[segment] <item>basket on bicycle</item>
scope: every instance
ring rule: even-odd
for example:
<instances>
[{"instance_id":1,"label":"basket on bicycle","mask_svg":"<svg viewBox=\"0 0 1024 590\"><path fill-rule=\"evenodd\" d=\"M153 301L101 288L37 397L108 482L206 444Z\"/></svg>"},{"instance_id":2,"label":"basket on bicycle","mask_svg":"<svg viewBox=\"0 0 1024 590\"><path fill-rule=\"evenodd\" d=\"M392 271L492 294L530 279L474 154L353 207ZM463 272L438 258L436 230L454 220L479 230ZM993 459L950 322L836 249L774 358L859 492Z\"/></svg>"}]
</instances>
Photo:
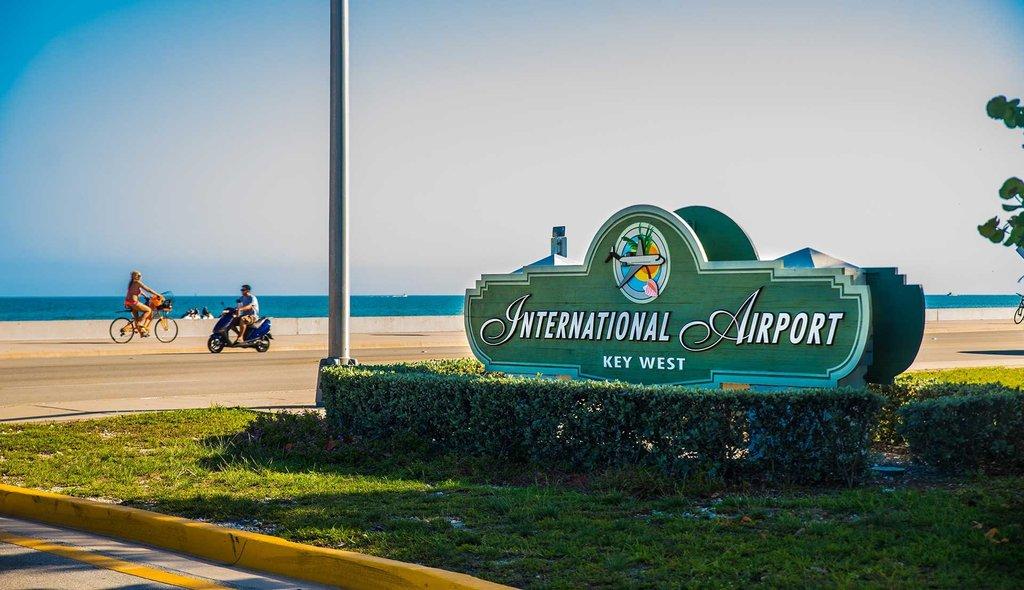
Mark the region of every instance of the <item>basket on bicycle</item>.
<instances>
[{"instance_id":1,"label":"basket on bicycle","mask_svg":"<svg viewBox=\"0 0 1024 590\"><path fill-rule=\"evenodd\" d=\"M154 311L160 310L163 311L169 311L173 308L174 294L170 291L166 291L150 297L147 303Z\"/></svg>"}]
</instances>

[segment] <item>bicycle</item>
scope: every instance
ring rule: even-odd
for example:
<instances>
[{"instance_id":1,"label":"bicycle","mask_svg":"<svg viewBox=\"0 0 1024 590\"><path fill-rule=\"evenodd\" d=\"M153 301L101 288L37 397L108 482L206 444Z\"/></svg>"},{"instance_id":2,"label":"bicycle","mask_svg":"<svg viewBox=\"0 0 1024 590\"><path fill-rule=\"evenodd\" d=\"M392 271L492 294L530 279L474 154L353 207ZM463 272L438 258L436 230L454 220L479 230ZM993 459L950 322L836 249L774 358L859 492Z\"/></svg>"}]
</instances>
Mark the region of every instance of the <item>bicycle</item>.
<instances>
[{"instance_id":1,"label":"bicycle","mask_svg":"<svg viewBox=\"0 0 1024 590\"><path fill-rule=\"evenodd\" d=\"M178 323L167 314L172 310L171 302L174 296L168 292L163 294L164 304L153 310L153 317L150 324L150 330L157 340L163 343L169 343L176 339L178 332ZM109 329L109 335L115 343L123 344L131 341L136 333L140 333L141 329L127 308L116 313L126 314L130 317L117 317L111 323Z\"/></svg>"},{"instance_id":2,"label":"bicycle","mask_svg":"<svg viewBox=\"0 0 1024 590\"><path fill-rule=\"evenodd\" d=\"M1021 297L1018 307L1014 315L1014 320L1015 324L1021 324L1024 320L1024 294L1018 293L1016 294ZM1024 282L1024 275L1018 279L1018 283Z\"/></svg>"}]
</instances>

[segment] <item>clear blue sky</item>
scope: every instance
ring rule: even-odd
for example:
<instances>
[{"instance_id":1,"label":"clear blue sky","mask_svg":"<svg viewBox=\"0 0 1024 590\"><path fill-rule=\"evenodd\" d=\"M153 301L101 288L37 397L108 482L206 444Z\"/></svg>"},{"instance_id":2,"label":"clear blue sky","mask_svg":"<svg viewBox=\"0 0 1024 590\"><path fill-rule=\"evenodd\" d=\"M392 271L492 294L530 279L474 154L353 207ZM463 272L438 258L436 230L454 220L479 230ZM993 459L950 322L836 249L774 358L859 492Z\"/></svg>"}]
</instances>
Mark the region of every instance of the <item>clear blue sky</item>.
<instances>
[{"instance_id":1,"label":"clear blue sky","mask_svg":"<svg viewBox=\"0 0 1024 590\"><path fill-rule=\"evenodd\" d=\"M787 2L398 2L352 1L352 278L356 293L458 293L482 272L505 272L546 254L550 226L568 225L571 254L580 256L600 223L623 206L643 202L671 208L693 203L714 206L738 219L767 258L809 245L861 265L897 265L929 292L1010 292L1024 265L1012 252L983 243L973 228L998 209L994 191L1006 176L1024 174L1024 138L986 119L983 104L994 94L1024 95L1024 4L1017 2ZM153 286L185 293L229 293L242 281L252 282L260 293L323 293L326 286L326 239L329 5L327 1L47 1L0 0L0 295L120 294L130 269L139 268Z\"/></svg>"}]
</instances>

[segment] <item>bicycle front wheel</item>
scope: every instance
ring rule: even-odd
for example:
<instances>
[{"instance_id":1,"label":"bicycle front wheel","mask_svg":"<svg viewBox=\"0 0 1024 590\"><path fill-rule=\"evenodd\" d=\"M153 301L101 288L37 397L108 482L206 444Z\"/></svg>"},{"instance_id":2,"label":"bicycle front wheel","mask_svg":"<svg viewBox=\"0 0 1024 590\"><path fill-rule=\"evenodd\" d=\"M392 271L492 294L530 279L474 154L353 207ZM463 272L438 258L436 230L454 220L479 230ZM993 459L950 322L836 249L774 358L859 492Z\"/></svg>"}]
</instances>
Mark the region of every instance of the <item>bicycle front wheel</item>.
<instances>
[{"instance_id":1,"label":"bicycle front wheel","mask_svg":"<svg viewBox=\"0 0 1024 590\"><path fill-rule=\"evenodd\" d=\"M153 322L152 327L152 332L159 341L165 343L171 342L178 336L178 325L174 319L165 317L161 317Z\"/></svg>"},{"instance_id":2,"label":"bicycle front wheel","mask_svg":"<svg viewBox=\"0 0 1024 590\"><path fill-rule=\"evenodd\" d=\"M127 318L120 317L113 320L110 325L109 332L110 336L115 343L127 343L132 339L135 333L133 322Z\"/></svg>"},{"instance_id":3,"label":"bicycle front wheel","mask_svg":"<svg viewBox=\"0 0 1024 590\"><path fill-rule=\"evenodd\" d=\"M1021 324L1024 320L1024 303L1016 310L1014 317L1014 322L1017 324Z\"/></svg>"}]
</instances>

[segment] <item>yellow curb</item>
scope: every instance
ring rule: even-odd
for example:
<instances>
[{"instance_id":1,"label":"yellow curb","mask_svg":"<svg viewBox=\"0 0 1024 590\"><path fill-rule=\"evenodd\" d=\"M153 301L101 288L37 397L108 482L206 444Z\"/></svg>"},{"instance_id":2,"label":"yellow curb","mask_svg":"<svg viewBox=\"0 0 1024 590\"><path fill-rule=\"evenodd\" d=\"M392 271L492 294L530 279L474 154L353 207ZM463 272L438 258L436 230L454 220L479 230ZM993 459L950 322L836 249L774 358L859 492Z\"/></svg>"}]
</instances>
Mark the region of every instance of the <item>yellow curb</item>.
<instances>
[{"instance_id":1,"label":"yellow curb","mask_svg":"<svg viewBox=\"0 0 1024 590\"><path fill-rule=\"evenodd\" d=\"M310 546L267 535L242 531L143 510L71 497L63 495L0 484L0 513L139 542L221 563L354 590L428 589L467 590L505 589L509 587L454 572L346 551Z\"/></svg>"}]
</instances>

